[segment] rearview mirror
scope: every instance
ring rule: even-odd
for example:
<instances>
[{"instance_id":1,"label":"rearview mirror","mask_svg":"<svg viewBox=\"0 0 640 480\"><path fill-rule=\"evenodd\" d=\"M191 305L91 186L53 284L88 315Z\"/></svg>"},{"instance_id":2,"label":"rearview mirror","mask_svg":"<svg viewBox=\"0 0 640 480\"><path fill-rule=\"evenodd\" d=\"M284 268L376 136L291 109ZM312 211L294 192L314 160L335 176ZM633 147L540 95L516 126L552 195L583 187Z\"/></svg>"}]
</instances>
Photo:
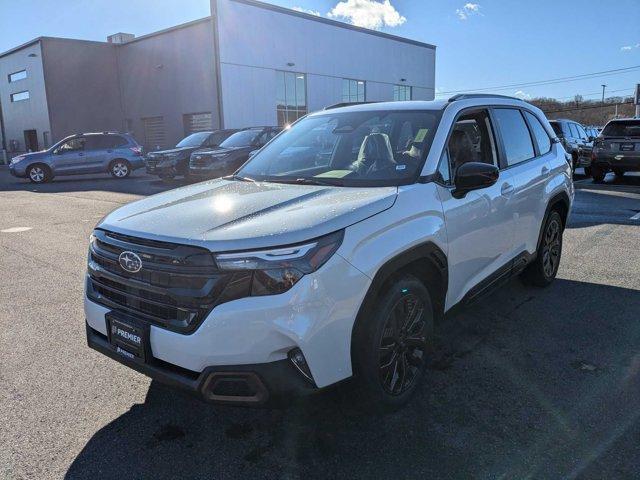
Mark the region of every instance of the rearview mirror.
<instances>
[{"instance_id":1,"label":"rearview mirror","mask_svg":"<svg viewBox=\"0 0 640 480\"><path fill-rule=\"evenodd\" d=\"M489 187L497 182L499 175L499 171L497 167L490 164L478 162L469 162L463 164L457 168L454 179L455 187L452 194L455 198L462 198L470 191Z\"/></svg>"}]
</instances>

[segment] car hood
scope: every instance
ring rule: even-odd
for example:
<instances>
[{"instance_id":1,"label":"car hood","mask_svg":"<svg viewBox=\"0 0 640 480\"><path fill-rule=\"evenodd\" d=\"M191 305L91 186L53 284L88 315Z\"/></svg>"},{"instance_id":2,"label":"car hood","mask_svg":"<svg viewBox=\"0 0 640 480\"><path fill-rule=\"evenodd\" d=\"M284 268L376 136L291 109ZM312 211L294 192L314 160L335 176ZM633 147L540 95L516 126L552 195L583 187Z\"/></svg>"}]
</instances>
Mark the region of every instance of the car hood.
<instances>
[{"instance_id":1,"label":"car hood","mask_svg":"<svg viewBox=\"0 0 640 480\"><path fill-rule=\"evenodd\" d=\"M40 151L21 154L18 156L24 157L25 160L29 159L30 160L31 160L44 157L48 154L48 150L42 150Z\"/></svg>"},{"instance_id":2,"label":"car hood","mask_svg":"<svg viewBox=\"0 0 640 480\"><path fill-rule=\"evenodd\" d=\"M161 156L169 154L186 152L191 152L196 150L201 147L181 147L179 148L175 148L167 150L156 151L152 151L148 152L148 155Z\"/></svg>"},{"instance_id":3,"label":"car hood","mask_svg":"<svg viewBox=\"0 0 640 480\"><path fill-rule=\"evenodd\" d=\"M225 148L221 147L211 148L200 150L197 153L201 155L212 156L216 156L229 154L234 152L251 151L255 150L257 147L248 146L243 147L239 147Z\"/></svg>"},{"instance_id":4,"label":"car hood","mask_svg":"<svg viewBox=\"0 0 640 480\"><path fill-rule=\"evenodd\" d=\"M397 187L348 188L344 187L279 184L274 183L233 181L218 179L165 192L127 205L114 211L103 219L97 227L128 235L170 242L198 245L214 251L246 250L298 243L342 229L390 208L394 204L397 194Z\"/></svg>"}]
</instances>

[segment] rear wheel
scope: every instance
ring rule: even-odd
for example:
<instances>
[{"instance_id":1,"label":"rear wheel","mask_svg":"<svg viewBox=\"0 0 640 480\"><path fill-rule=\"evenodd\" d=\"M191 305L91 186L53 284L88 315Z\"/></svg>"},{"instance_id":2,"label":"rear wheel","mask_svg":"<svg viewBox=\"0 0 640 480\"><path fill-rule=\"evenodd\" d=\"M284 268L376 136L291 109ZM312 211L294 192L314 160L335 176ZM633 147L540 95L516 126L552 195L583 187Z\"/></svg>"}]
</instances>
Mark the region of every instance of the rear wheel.
<instances>
[{"instance_id":1,"label":"rear wheel","mask_svg":"<svg viewBox=\"0 0 640 480\"><path fill-rule=\"evenodd\" d=\"M27 169L28 177L32 183L44 183L49 182L52 178L51 171L49 167L45 165L41 164L36 164L31 166Z\"/></svg>"},{"instance_id":2,"label":"rear wheel","mask_svg":"<svg viewBox=\"0 0 640 480\"><path fill-rule=\"evenodd\" d=\"M354 336L354 357L357 379L375 408L397 409L407 402L421 380L433 341L433 326L434 314L430 294L423 284L412 274L401 274L391 279L385 286L385 293L377 300L371 310L372 316L359 325Z\"/></svg>"},{"instance_id":3,"label":"rear wheel","mask_svg":"<svg viewBox=\"0 0 640 480\"><path fill-rule=\"evenodd\" d=\"M562 219L558 211L552 210L548 216L543 228L542 237L534 262L529 265L522 274L522 278L526 283L542 287L548 286L556 277L561 257L562 249L562 244L563 224Z\"/></svg>"},{"instance_id":4,"label":"rear wheel","mask_svg":"<svg viewBox=\"0 0 640 480\"><path fill-rule=\"evenodd\" d=\"M129 176L131 172L131 168L129 162L125 160L118 159L111 162L109 171L111 175L115 178L125 178Z\"/></svg>"},{"instance_id":5,"label":"rear wheel","mask_svg":"<svg viewBox=\"0 0 640 480\"><path fill-rule=\"evenodd\" d=\"M591 167L584 167L585 175L588 177L592 175L592 172Z\"/></svg>"},{"instance_id":6,"label":"rear wheel","mask_svg":"<svg viewBox=\"0 0 640 480\"><path fill-rule=\"evenodd\" d=\"M623 177L625 172L623 170L619 169L615 168L617 169L613 169L613 171L616 177Z\"/></svg>"}]
</instances>

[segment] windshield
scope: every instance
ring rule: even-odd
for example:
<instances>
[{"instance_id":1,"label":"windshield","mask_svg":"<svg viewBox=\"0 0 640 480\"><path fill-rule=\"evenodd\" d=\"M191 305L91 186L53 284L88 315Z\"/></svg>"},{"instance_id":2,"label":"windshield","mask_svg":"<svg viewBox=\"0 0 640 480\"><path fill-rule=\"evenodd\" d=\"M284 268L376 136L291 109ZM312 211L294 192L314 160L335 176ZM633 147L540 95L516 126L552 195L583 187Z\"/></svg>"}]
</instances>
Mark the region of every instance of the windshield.
<instances>
[{"instance_id":1,"label":"windshield","mask_svg":"<svg viewBox=\"0 0 640 480\"><path fill-rule=\"evenodd\" d=\"M244 130L236 133L232 135L220 144L221 147L226 148L247 147L255 144L259 135L261 134L262 130Z\"/></svg>"},{"instance_id":2,"label":"windshield","mask_svg":"<svg viewBox=\"0 0 640 480\"><path fill-rule=\"evenodd\" d=\"M396 185L413 183L419 174L431 144L441 111L367 111L343 113L325 113L308 117L298 122L290 129L285 131L262 149L238 172L239 176L262 181L329 184L348 186L365 186Z\"/></svg>"},{"instance_id":3,"label":"windshield","mask_svg":"<svg viewBox=\"0 0 640 480\"><path fill-rule=\"evenodd\" d=\"M186 137L177 144L175 148L188 147L200 147L208 138L211 134L211 132L198 132L190 135Z\"/></svg>"},{"instance_id":4,"label":"windshield","mask_svg":"<svg viewBox=\"0 0 640 480\"><path fill-rule=\"evenodd\" d=\"M602 136L617 137L640 137L640 120L629 120L627 121L619 121L611 122L606 125L602 133Z\"/></svg>"}]
</instances>

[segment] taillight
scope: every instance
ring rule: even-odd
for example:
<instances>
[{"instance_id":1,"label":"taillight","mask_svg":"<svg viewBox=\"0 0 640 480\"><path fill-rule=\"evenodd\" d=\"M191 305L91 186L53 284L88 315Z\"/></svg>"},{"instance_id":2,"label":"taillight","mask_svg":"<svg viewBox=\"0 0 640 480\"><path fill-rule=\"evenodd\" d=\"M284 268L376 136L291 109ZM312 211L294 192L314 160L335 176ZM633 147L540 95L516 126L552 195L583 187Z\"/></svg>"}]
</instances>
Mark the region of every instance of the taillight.
<instances>
[{"instance_id":1,"label":"taillight","mask_svg":"<svg viewBox=\"0 0 640 480\"><path fill-rule=\"evenodd\" d=\"M143 150L141 146L136 146L134 147L130 147L130 150L136 155L142 155Z\"/></svg>"}]
</instances>

